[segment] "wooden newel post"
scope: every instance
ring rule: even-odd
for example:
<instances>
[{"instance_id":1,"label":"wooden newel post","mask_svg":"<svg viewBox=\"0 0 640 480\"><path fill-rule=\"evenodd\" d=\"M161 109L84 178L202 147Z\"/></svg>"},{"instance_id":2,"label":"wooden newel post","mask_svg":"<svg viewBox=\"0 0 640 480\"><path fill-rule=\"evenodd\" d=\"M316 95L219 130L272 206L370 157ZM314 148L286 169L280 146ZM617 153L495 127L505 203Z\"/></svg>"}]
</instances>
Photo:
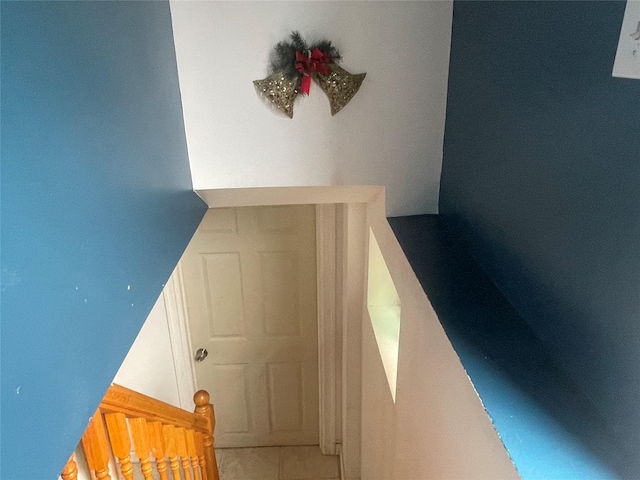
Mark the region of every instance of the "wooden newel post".
<instances>
[{"instance_id":1,"label":"wooden newel post","mask_svg":"<svg viewBox=\"0 0 640 480\"><path fill-rule=\"evenodd\" d=\"M204 453L206 465L206 480L220 480L214 446L215 415L213 406L210 402L210 395L204 390L200 390L195 393L193 400L196 406L194 412L199 415L207 419L208 426L208 430L207 434L203 435L203 439Z\"/></svg>"},{"instance_id":2,"label":"wooden newel post","mask_svg":"<svg viewBox=\"0 0 640 480\"><path fill-rule=\"evenodd\" d=\"M78 473L77 465L75 461L75 454L72 454L64 468L61 474L62 480L76 480Z\"/></svg>"}]
</instances>

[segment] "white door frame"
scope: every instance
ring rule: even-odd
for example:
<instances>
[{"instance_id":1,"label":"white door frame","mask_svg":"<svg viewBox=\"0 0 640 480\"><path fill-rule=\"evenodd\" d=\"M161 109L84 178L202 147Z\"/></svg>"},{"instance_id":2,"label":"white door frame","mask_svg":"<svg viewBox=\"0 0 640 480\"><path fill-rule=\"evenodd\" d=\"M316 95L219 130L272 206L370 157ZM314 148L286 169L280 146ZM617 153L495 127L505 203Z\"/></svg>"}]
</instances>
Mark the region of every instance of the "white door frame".
<instances>
[{"instance_id":1,"label":"white door frame","mask_svg":"<svg viewBox=\"0 0 640 480\"><path fill-rule=\"evenodd\" d=\"M319 439L321 451L325 454L340 454L345 478L359 478L360 466L361 342L361 321L363 313L365 280L364 263L367 245L366 211L368 206L384 194L384 187L372 186L348 187L286 187L200 190L196 192L210 208L279 205L316 204L318 342L319 394ZM190 411L193 407L192 396L197 387L181 273L179 264L164 288L165 302L181 407Z\"/></svg>"},{"instance_id":2,"label":"white door frame","mask_svg":"<svg viewBox=\"0 0 640 480\"><path fill-rule=\"evenodd\" d=\"M179 400L181 408L190 411L194 409L193 396L198 389L195 372L195 365L192 358L192 347L186 308L184 300L184 292L182 274L180 264L178 264L165 285L163 292L170 340Z\"/></svg>"},{"instance_id":3,"label":"white door frame","mask_svg":"<svg viewBox=\"0 0 640 480\"><path fill-rule=\"evenodd\" d=\"M338 416L336 370L337 363L336 354L337 339L336 332L336 297L341 294L337 292L336 271L337 266L336 249L337 244L336 211L336 204L317 204L316 209L316 240L317 262L317 298L318 344L319 393L319 443L322 453L326 455L337 455L337 435L336 421Z\"/></svg>"}]
</instances>

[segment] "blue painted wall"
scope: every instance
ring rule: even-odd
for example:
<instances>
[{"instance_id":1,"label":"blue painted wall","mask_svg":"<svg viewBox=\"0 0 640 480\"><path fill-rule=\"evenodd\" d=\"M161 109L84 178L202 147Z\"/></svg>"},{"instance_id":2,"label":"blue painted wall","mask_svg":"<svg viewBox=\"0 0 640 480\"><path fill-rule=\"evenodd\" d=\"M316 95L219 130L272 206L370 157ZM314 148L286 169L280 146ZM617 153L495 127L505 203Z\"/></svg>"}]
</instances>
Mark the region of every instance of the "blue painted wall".
<instances>
[{"instance_id":1,"label":"blue painted wall","mask_svg":"<svg viewBox=\"0 0 640 480\"><path fill-rule=\"evenodd\" d=\"M612 78L611 74L625 2L455 2L440 206L440 212L455 220L465 233L480 264L589 397L615 433L622 450L628 454L624 468L631 479L640 476L640 352L640 81Z\"/></svg>"},{"instance_id":2,"label":"blue painted wall","mask_svg":"<svg viewBox=\"0 0 640 480\"><path fill-rule=\"evenodd\" d=\"M471 256L458 230L442 214L389 218L394 232L476 390L502 441L523 480L618 480L622 461L619 451L599 413L553 357L548 347L541 341Z\"/></svg>"},{"instance_id":3,"label":"blue painted wall","mask_svg":"<svg viewBox=\"0 0 640 480\"><path fill-rule=\"evenodd\" d=\"M2 58L2 219L1 446L3 479L55 478L65 463L206 209L191 187L168 2L2 2Z\"/></svg>"}]
</instances>

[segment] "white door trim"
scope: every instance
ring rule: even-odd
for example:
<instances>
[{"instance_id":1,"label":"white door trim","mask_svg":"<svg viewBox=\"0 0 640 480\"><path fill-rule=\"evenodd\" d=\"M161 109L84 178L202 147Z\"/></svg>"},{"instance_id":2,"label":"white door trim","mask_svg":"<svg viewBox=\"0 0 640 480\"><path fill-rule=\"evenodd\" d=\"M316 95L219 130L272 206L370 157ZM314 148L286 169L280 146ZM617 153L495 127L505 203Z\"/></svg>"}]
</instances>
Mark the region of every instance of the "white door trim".
<instances>
[{"instance_id":1,"label":"white door trim","mask_svg":"<svg viewBox=\"0 0 640 480\"><path fill-rule=\"evenodd\" d=\"M317 262L317 303L318 337L319 400L319 416L320 420L319 437L319 443L322 453L326 455L336 455L336 421L337 417L336 402L337 397L336 392L336 204L317 204L316 209L316 240Z\"/></svg>"},{"instance_id":2,"label":"white door trim","mask_svg":"<svg viewBox=\"0 0 640 480\"><path fill-rule=\"evenodd\" d=\"M174 367L179 400L181 408L190 411L194 409L193 396L197 389L197 385L194 366L191 354L192 350L190 339L189 324L184 299L182 275L179 263L164 287L164 298Z\"/></svg>"},{"instance_id":3,"label":"white door trim","mask_svg":"<svg viewBox=\"0 0 640 480\"><path fill-rule=\"evenodd\" d=\"M344 467L343 480L355 480L361 478L361 445L362 363L362 326L365 311L367 281L366 260L368 256L368 235L369 229L367 217L368 203L350 203L339 206L337 218L340 225L341 257L339 274L341 287L339 294L341 333L341 367L342 371L341 410L341 445L340 454Z\"/></svg>"}]
</instances>

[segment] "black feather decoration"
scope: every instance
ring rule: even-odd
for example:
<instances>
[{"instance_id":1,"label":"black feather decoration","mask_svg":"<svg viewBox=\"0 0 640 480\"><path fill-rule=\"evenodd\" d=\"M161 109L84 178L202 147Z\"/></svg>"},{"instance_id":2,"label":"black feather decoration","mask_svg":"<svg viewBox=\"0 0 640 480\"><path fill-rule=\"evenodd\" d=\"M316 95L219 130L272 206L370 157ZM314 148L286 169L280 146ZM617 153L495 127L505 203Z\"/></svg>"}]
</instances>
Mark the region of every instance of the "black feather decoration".
<instances>
[{"instance_id":1,"label":"black feather decoration","mask_svg":"<svg viewBox=\"0 0 640 480\"><path fill-rule=\"evenodd\" d=\"M342 60L342 56L337 48L333 46L331 41L324 39L317 42L309 47L313 51L316 47L325 54L329 56L332 62L338 63Z\"/></svg>"},{"instance_id":2,"label":"black feather decoration","mask_svg":"<svg viewBox=\"0 0 640 480\"><path fill-rule=\"evenodd\" d=\"M342 58L338 49L332 45L331 41L324 39L317 42L309 46L298 31L293 31L290 35L290 39L282 41L276 44L271 54L270 67L270 74L277 73L283 73L290 81L301 76L295 67L296 61L296 51L305 52L317 48L324 53L329 56L332 62L339 62Z\"/></svg>"},{"instance_id":3,"label":"black feather decoration","mask_svg":"<svg viewBox=\"0 0 640 480\"><path fill-rule=\"evenodd\" d=\"M298 31L293 31L290 36L292 45L296 48L296 50L303 52L309 49L309 48L306 42Z\"/></svg>"},{"instance_id":4,"label":"black feather decoration","mask_svg":"<svg viewBox=\"0 0 640 480\"><path fill-rule=\"evenodd\" d=\"M270 64L270 74L282 72L290 81L298 75L295 66L295 55L296 49L290 42L279 42L274 48L272 52Z\"/></svg>"}]
</instances>

